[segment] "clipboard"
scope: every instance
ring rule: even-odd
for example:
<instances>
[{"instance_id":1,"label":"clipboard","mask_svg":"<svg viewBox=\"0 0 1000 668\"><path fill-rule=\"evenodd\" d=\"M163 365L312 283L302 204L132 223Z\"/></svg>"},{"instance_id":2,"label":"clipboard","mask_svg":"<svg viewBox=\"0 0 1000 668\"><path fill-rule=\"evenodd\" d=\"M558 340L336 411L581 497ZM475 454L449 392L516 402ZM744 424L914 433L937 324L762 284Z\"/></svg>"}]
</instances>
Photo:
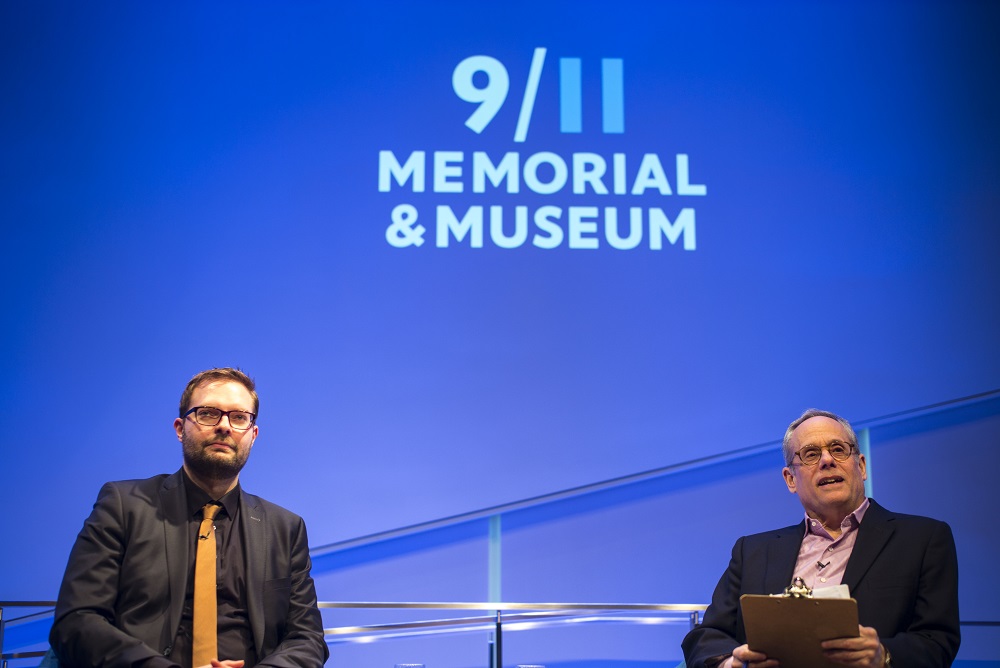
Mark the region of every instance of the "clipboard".
<instances>
[{"instance_id":1,"label":"clipboard","mask_svg":"<svg viewBox=\"0 0 1000 668\"><path fill-rule=\"evenodd\" d=\"M823 654L820 642L830 639L859 636L857 603L855 599L818 599L805 596L776 596L743 594L740 599L748 647L753 650L759 651L779 661L782 668L833 668L840 665L828 661Z\"/></svg>"}]
</instances>

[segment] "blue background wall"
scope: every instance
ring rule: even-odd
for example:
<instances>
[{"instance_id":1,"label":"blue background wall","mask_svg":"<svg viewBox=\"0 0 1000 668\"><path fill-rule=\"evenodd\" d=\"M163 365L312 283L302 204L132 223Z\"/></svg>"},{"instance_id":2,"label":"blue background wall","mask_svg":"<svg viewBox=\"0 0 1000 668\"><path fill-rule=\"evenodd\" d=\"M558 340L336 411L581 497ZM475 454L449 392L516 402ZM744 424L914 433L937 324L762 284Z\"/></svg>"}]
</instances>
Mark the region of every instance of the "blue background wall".
<instances>
[{"instance_id":1,"label":"blue background wall","mask_svg":"<svg viewBox=\"0 0 1000 668\"><path fill-rule=\"evenodd\" d=\"M816 404L862 421L997 389L1000 380L999 199L998 9L991 3L524 3L399 6L395 3L79 4L9 2L0 7L0 154L2 202L0 373L0 527L25 539L0 551L0 600L52 598L70 546L102 481L176 470L180 454L170 427L180 390L193 372L214 365L240 365L256 377L262 397L261 438L242 480L248 489L302 513L309 525L322 599L481 600L488 595L486 508L502 508L503 599L705 602L738 534L793 520L801 510L779 482L777 456L728 454L775 440L798 411ZM992 402L979 402L973 415L871 422L875 497L892 509L932 514L953 522L962 559L964 619L998 618L985 567L997 544L968 513L982 495L995 495L982 463L998 442ZM501 68L509 75L508 95L480 134L464 125L477 106L456 95L453 75L463 60L488 55L495 77L476 72L470 85L496 92ZM509 505L562 490L718 455L724 463L553 502ZM632 209L677 226L675 242L645 226L635 249L617 249L605 234L611 208L625 237ZM495 163L516 153L517 177L474 193L475 153ZM504 235L513 235L519 206L530 216L525 242L505 249L491 232L491 207L501 207ZM425 230L422 245L394 246L393 223L405 208ZM426 182L379 176L417 151L425 152ZM609 165L601 184L574 191L574 158ZM533 62L542 65L524 142L515 136ZM679 656L674 637L636 639L642 659ZM561 123L576 99L566 73L579 62L580 132ZM388 541L384 533L454 516L475 518ZM445 226L481 211L483 244ZM532 184L531 156L545 185L567 164L567 184L551 194ZM622 97L603 101L617 80L600 69L605 58L621 64ZM533 222L537 210L550 211L563 239L547 250L551 227ZM32 498L43 521L21 525L18 508ZM625 192L616 192L615 155L623 156ZM621 103L622 132L602 126ZM574 215L583 216L579 244L571 242Z\"/></svg>"}]
</instances>

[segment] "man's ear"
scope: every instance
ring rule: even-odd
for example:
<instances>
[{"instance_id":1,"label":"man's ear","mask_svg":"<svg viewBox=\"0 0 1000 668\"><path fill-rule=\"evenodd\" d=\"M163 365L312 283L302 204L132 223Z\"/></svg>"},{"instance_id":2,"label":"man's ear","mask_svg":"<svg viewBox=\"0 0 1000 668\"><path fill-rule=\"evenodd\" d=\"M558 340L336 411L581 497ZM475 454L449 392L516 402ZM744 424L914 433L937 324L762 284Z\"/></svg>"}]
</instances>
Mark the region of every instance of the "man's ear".
<instances>
[{"instance_id":1,"label":"man's ear","mask_svg":"<svg viewBox=\"0 0 1000 668\"><path fill-rule=\"evenodd\" d=\"M785 466L782 470L782 474L786 485L790 493L796 493L797 491L796 481L793 472L790 467Z\"/></svg>"}]
</instances>

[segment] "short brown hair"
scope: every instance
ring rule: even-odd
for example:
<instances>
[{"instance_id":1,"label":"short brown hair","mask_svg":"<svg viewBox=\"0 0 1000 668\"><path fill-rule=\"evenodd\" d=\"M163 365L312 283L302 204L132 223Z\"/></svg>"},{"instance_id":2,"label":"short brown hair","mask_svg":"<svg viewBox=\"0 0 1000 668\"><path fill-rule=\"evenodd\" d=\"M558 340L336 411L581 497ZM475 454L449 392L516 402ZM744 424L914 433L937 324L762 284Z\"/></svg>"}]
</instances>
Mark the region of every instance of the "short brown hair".
<instances>
[{"instance_id":1,"label":"short brown hair","mask_svg":"<svg viewBox=\"0 0 1000 668\"><path fill-rule=\"evenodd\" d=\"M240 383L248 390L252 397L254 405L253 412L257 416L259 408L259 398L255 390L255 383L250 377L238 368L225 367L211 369L200 372L190 379L181 397L179 408L179 417L183 418L189 407L192 395L197 388L206 383L231 381Z\"/></svg>"}]
</instances>

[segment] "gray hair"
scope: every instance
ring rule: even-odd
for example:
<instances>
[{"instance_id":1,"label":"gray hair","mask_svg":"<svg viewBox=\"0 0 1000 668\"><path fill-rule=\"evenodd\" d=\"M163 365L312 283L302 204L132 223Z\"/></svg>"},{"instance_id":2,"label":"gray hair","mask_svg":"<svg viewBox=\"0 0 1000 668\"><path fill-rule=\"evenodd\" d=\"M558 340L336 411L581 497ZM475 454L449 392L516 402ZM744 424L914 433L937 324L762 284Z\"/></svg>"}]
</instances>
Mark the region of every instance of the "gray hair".
<instances>
[{"instance_id":1,"label":"gray hair","mask_svg":"<svg viewBox=\"0 0 1000 668\"><path fill-rule=\"evenodd\" d=\"M782 444L783 455L786 466L790 466L795 454L792 450L791 443L791 437L794 430L807 420L816 417L824 417L832 419L838 422L846 431L850 440L850 444L854 447L854 454L855 458L860 456L857 437L850 423L844 418L832 412L811 408L805 411L787 427Z\"/></svg>"}]
</instances>

